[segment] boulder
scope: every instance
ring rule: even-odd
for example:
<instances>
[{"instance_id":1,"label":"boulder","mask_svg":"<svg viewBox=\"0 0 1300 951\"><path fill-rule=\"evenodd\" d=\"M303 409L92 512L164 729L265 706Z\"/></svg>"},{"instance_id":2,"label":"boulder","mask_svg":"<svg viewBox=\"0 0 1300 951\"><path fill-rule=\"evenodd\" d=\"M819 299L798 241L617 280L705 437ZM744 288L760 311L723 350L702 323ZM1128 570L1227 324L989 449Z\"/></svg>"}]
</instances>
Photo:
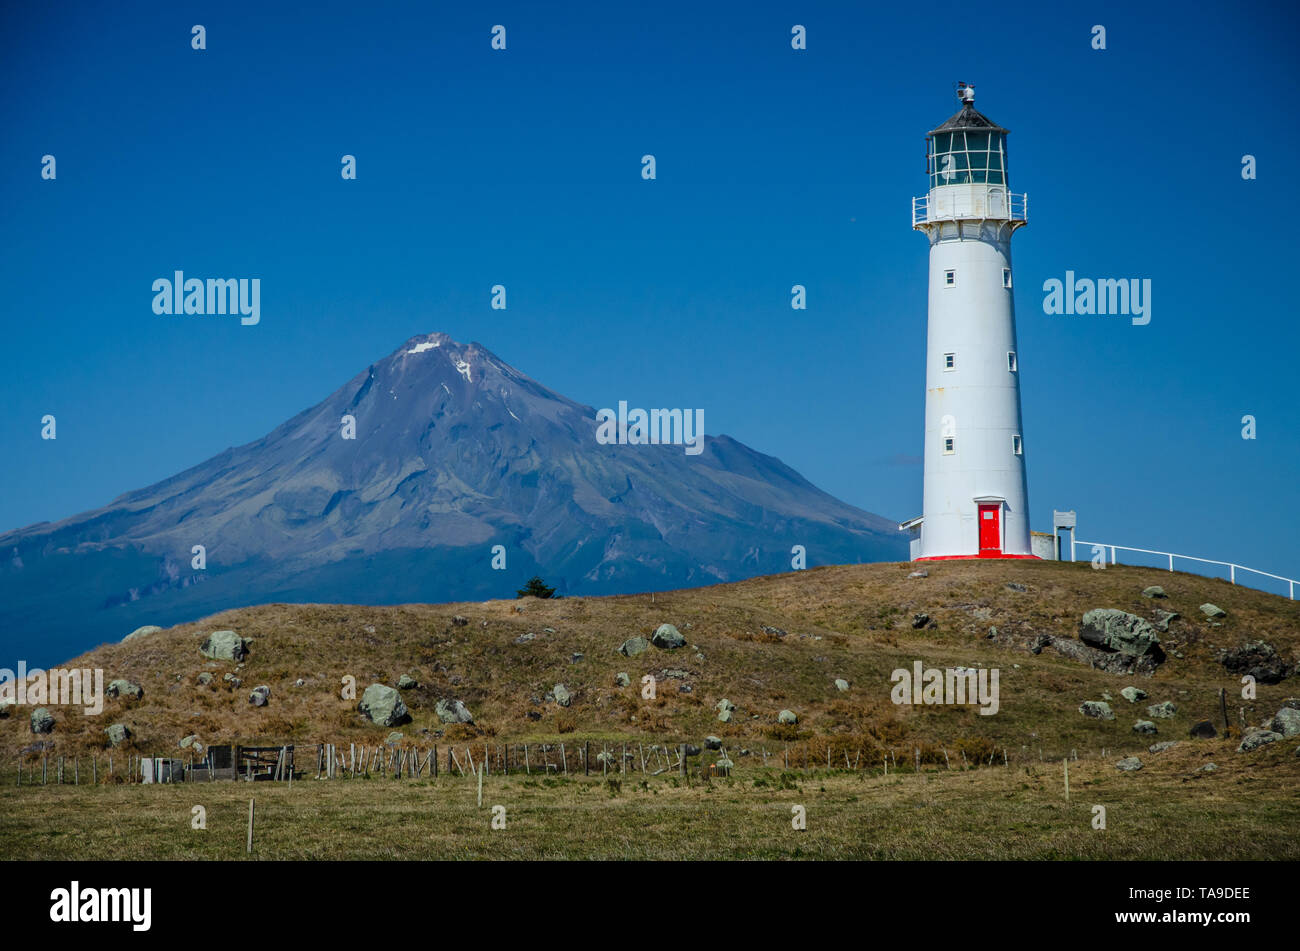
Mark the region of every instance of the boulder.
<instances>
[{"instance_id":1,"label":"boulder","mask_svg":"<svg viewBox=\"0 0 1300 951\"><path fill-rule=\"evenodd\" d=\"M123 643L161 631L163 628L152 625L146 625L137 628L122 639Z\"/></svg>"},{"instance_id":2,"label":"boulder","mask_svg":"<svg viewBox=\"0 0 1300 951\"><path fill-rule=\"evenodd\" d=\"M105 695L110 698L117 698L122 697L134 699L139 699L143 697L143 691L140 685L125 679L114 679L108 684L105 690Z\"/></svg>"},{"instance_id":3,"label":"boulder","mask_svg":"<svg viewBox=\"0 0 1300 951\"><path fill-rule=\"evenodd\" d=\"M722 740L716 736L710 735L705 738L704 742L704 746L706 749L715 751L721 749L722 745Z\"/></svg>"},{"instance_id":4,"label":"boulder","mask_svg":"<svg viewBox=\"0 0 1300 951\"><path fill-rule=\"evenodd\" d=\"M467 617L457 615L452 618L452 625L460 627L466 626L469 622Z\"/></svg>"},{"instance_id":5,"label":"boulder","mask_svg":"<svg viewBox=\"0 0 1300 951\"><path fill-rule=\"evenodd\" d=\"M715 765L717 769L728 772L734 768L734 762L726 756L718 759Z\"/></svg>"},{"instance_id":6,"label":"boulder","mask_svg":"<svg viewBox=\"0 0 1300 951\"><path fill-rule=\"evenodd\" d=\"M563 683L558 683L554 685L552 693L554 699L557 704L563 707L569 707L573 696Z\"/></svg>"},{"instance_id":7,"label":"boulder","mask_svg":"<svg viewBox=\"0 0 1300 951\"><path fill-rule=\"evenodd\" d=\"M105 732L111 745L116 747L128 741L132 737L132 732L127 725L120 723L115 723L106 728Z\"/></svg>"},{"instance_id":8,"label":"boulder","mask_svg":"<svg viewBox=\"0 0 1300 951\"><path fill-rule=\"evenodd\" d=\"M733 716L733 712L730 710L723 710L718 713L717 720L723 723L731 723Z\"/></svg>"},{"instance_id":9,"label":"boulder","mask_svg":"<svg viewBox=\"0 0 1300 951\"><path fill-rule=\"evenodd\" d=\"M666 623L660 625L650 639L652 644L661 649L672 650L684 647L687 641L674 625Z\"/></svg>"},{"instance_id":10,"label":"boulder","mask_svg":"<svg viewBox=\"0 0 1300 951\"><path fill-rule=\"evenodd\" d=\"M649 648L650 643L646 638L639 636L634 636L624 641L617 650L621 654L626 657L632 657L644 652Z\"/></svg>"},{"instance_id":11,"label":"boulder","mask_svg":"<svg viewBox=\"0 0 1300 951\"><path fill-rule=\"evenodd\" d=\"M623 687L630 686L631 682L630 676L625 672L619 672L615 678L615 682L616 686Z\"/></svg>"},{"instance_id":12,"label":"boulder","mask_svg":"<svg viewBox=\"0 0 1300 951\"><path fill-rule=\"evenodd\" d=\"M1245 734L1236 752L1247 752L1277 741L1283 739L1282 734L1273 731L1256 728L1251 728Z\"/></svg>"},{"instance_id":13,"label":"boulder","mask_svg":"<svg viewBox=\"0 0 1300 951\"><path fill-rule=\"evenodd\" d=\"M417 686L418 682L413 678L406 674L402 674L398 679L397 688L400 690L408 690Z\"/></svg>"},{"instance_id":14,"label":"boulder","mask_svg":"<svg viewBox=\"0 0 1300 951\"><path fill-rule=\"evenodd\" d=\"M1115 609L1092 609L1083 615L1078 638L1084 643L1103 652L1119 654L1134 661L1145 660L1153 664L1163 663L1164 657L1158 632L1148 621L1135 615Z\"/></svg>"},{"instance_id":15,"label":"boulder","mask_svg":"<svg viewBox=\"0 0 1300 951\"><path fill-rule=\"evenodd\" d=\"M224 660L240 662L247 656L248 641L229 629L211 633L202 642L199 649L203 656L216 660Z\"/></svg>"},{"instance_id":16,"label":"boulder","mask_svg":"<svg viewBox=\"0 0 1300 951\"><path fill-rule=\"evenodd\" d=\"M910 573L907 577L910 578L925 578L929 576L928 570L920 569Z\"/></svg>"},{"instance_id":17,"label":"boulder","mask_svg":"<svg viewBox=\"0 0 1300 951\"><path fill-rule=\"evenodd\" d=\"M179 743L179 748L188 749L197 745L198 736L194 733L183 738Z\"/></svg>"},{"instance_id":18,"label":"boulder","mask_svg":"<svg viewBox=\"0 0 1300 951\"><path fill-rule=\"evenodd\" d=\"M375 683L366 688L358 705L358 711L376 725L392 727L406 721L408 711L397 690L386 685Z\"/></svg>"},{"instance_id":19,"label":"boulder","mask_svg":"<svg viewBox=\"0 0 1300 951\"><path fill-rule=\"evenodd\" d=\"M1262 641L1247 642L1236 648L1220 652L1219 661L1226 669L1234 673L1251 675L1258 683L1272 684L1280 682L1288 676L1288 668L1271 645Z\"/></svg>"},{"instance_id":20,"label":"boulder","mask_svg":"<svg viewBox=\"0 0 1300 951\"><path fill-rule=\"evenodd\" d=\"M1200 606L1200 610L1207 618L1214 619L1222 618L1227 616L1227 612L1221 608L1211 603L1205 603Z\"/></svg>"},{"instance_id":21,"label":"boulder","mask_svg":"<svg viewBox=\"0 0 1300 951\"><path fill-rule=\"evenodd\" d=\"M393 731L385 739L385 745L394 746L401 742L404 738L404 733L399 731Z\"/></svg>"},{"instance_id":22,"label":"boulder","mask_svg":"<svg viewBox=\"0 0 1300 951\"><path fill-rule=\"evenodd\" d=\"M922 613L915 613L911 623L912 629L922 629L930 622L930 618L928 614Z\"/></svg>"},{"instance_id":23,"label":"boulder","mask_svg":"<svg viewBox=\"0 0 1300 951\"><path fill-rule=\"evenodd\" d=\"M45 707L37 707L32 712L30 716L30 732L34 734L47 734L53 731L55 724L55 719Z\"/></svg>"},{"instance_id":24,"label":"boulder","mask_svg":"<svg viewBox=\"0 0 1300 951\"><path fill-rule=\"evenodd\" d=\"M1006 589L1014 592L1025 593L1029 591L1028 586L1020 583L1010 582L1005 585Z\"/></svg>"},{"instance_id":25,"label":"boulder","mask_svg":"<svg viewBox=\"0 0 1300 951\"><path fill-rule=\"evenodd\" d=\"M17 705L15 700L10 698L4 698L0 700L0 719L4 719L8 718Z\"/></svg>"},{"instance_id":26,"label":"boulder","mask_svg":"<svg viewBox=\"0 0 1300 951\"><path fill-rule=\"evenodd\" d=\"M1148 716L1155 718L1171 718L1175 716L1177 712L1177 707L1172 701L1166 701L1161 703L1149 706L1146 708Z\"/></svg>"},{"instance_id":27,"label":"boulder","mask_svg":"<svg viewBox=\"0 0 1300 951\"><path fill-rule=\"evenodd\" d=\"M223 681L230 683L233 688L239 688L242 684L242 679L237 677L232 673L226 673L223 677Z\"/></svg>"},{"instance_id":28,"label":"boulder","mask_svg":"<svg viewBox=\"0 0 1300 951\"><path fill-rule=\"evenodd\" d=\"M1116 768L1122 771L1136 771L1142 769L1143 765L1138 757L1126 757L1116 763Z\"/></svg>"},{"instance_id":29,"label":"boulder","mask_svg":"<svg viewBox=\"0 0 1300 951\"><path fill-rule=\"evenodd\" d=\"M1215 738L1218 734L1213 722L1209 720L1200 720L1189 729L1189 735L1195 738L1204 739Z\"/></svg>"},{"instance_id":30,"label":"boulder","mask_svg":"<svg viewBox=\"0 0 1300 951\"><path fill-rule=\"evenodd\" d=\"M1120 691L1122 697L1131 703L1134 703L1147 698L1147 693L1139 688L1131 686L1127 686Z\"/></svg>"},{"instance_id":31,"label":"boulder","mask_svg":"<svg viewBox=\"0 0 1300 951\"><path fill-rule=\"evenodd\" d=\"M1114 720L1115 716L1109 705L1103 701L1084 701L1078 709L1081 714L1088 717L1107 720Z\"/></svg>"},{"instance_id":32,"label":"boulder","mask_svg":"<svg viewBox=\"0 0 1300 951\"><path fill-rule=\"evenodd\" d=\"M1178 745L1178 741L1164 741L1153 744L1148 747L1148 752L1154 754L1166 751L1173 748Z\"/></svg>"},{"instance_id":33,"label":"boulder","mask_svg":"<svg viewBox=\"0 0 1300 951\"><path fill-rule=\"evenodd\" d=\"M1209 773L1217 771L1217 767L1215 763L1211 762L1205 764L1197 769L1196 772L1202 772Z\"/></svg>"},{"instance_id":34,"label":"boulder","mask_svg":"<svg viewBox=\"0 0 1300 951\"><path fill-rule=\"evenodd\" d=\"M793 712L787 709L782 709L778 715L778 722L782 724L795 724L799 721L797 715Z\"/></svg>"},{"instance_id":35,"label":"boulder","mask_svg":"<svg viewBox=\"0 0 1300 951\"><path fill-rule=\"evenodd\" d=\"M461 723L474 724L473 717L461 700L452 698L444 698L436 702L435 712L441 722L446 723Z\"/></svg>"},{"instance_id":36,"label":"boulder","mask_svg":"<svg viewBox=\"0 0 1300 951\"><path fill-rule=\"evenodd\" d=\"M514 643L519 644L530 642L536 638L536 634L533 632L527 632L514 639Z\"/></svg>"},{"instance_id":37,"label":"boulder","mask_svg":"<svg viewBox=\"0 0 1300 951\"><path fill-rule=\"evenodd\" d=\"M685 748L685 752L688 757L699 756L702 751L700 747L692 744L684 744Z\"/></svg>"},{"instance_id":38,"label":"boulder","mask_svg":"<svg viewBox=\"0 0 1300 951\"><path fill-rule=\"evenodd\" d=\"M728 699L724 698L715 703L715 709L719 711L734 711L737 709L735 704Z\"/></svg>"},{"instance_id":39,"label":"boulder","mask_svg":"<svg viewBox=\"0 0 1300 951\"><path fill-rule=\"evenodd\" d=\"M1163 632L1168 632L1170 623L1181 616L1178 613L1161 609L1154 609L1153 612L1157 629Z\"/></svg>"},{"instance_id":40,"label":"boulder","mask_svg":"<svg viewBox=\"0 0 1300 951\"><path fill-rule=\"evenodd\" d=\"M1154 722L1147 720L1137 720L1132 729L1136 733L1148 735L1155 735L1158 731Z\"/></svg>"},{"instance_id":41,"label":"boulder","mask_svg":"<svg viewBox=\"0 0 1300 951\"><path fill-rule=\"evenodd\" d=\"M845 692L849 690L849 683L845 680L841 678L837 678L834 682L836 689L841 692Z\"/></svg>"},{"instance_id":42,"label":"boulder","mask_svg":"<svg viewBox=\"0 0 1300 951\"><path fill-rule=\"evenodd\" d=\"M1162 599L1167 597L1163 588L1158 585L1153 585L1146 588L1142 591L1142 596L1146 598L1158 598Z\"/></svg>"},{"instance_id":43,"label":"boulder","mask_svg":"<svg viewBox=\"0 0 1300 951\"><path fill-rule=\"evenodd\" d=\"M1278 712L1271 722L1272 731L1279 733L1285 737L1300 735L1300 710L1284 706Z\"/></svg>"},{"instance_id":44,"label":"boulder","mask_svg":"<svg viewBox=\"0 0 1300 951\"><path fill-rule=\"evenodd\" d=\"M252 705L259 707L267 706L271 693L269 686L264 685L260 685L252 689L248 698L248 702Z\"/></svg>"},{"instance_id":45,"label":"boulder","mask_svg":"<svg viewBox=\"0 0 1300 951\"><path fill-rule=\"evenodd\" d=\"M212 673L204 671L198 675L197 682L202 685L209 685L213 682L213 677Z\"/></svg>"}]
</instances>

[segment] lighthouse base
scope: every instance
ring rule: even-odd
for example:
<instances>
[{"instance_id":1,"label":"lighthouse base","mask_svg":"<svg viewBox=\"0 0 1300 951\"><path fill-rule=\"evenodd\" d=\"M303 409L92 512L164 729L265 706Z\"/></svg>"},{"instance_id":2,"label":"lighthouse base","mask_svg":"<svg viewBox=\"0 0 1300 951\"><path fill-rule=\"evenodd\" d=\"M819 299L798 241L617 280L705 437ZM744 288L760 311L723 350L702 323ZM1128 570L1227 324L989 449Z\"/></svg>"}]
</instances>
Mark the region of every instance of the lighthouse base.
<instances>
[{"instance_id":1,"label":"lighthouse base","mask_svg":"<svg viewBox=\"0 0 1300 951\"><path fill-rule=\"evenodd\" d=\"M989 553L953 555L919 556L912 561L964 560L1014 559L1031 560L1042 560L1039 555L1027 554L1016 554L996 552Z\"/></svg>"}]
</instances>

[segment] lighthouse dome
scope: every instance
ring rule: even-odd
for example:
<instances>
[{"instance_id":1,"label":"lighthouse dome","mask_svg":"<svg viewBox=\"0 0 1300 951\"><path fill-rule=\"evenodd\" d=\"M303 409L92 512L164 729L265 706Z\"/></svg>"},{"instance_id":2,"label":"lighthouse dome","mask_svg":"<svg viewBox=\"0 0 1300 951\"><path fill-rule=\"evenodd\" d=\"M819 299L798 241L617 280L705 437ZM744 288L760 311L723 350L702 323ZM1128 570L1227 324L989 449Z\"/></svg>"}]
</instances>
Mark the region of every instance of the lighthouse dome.
<instances>
[{"instance_id":1,"label":"lighthouse dome","mask_svg":"<svg viewBox=\"0 0 1300 951\"><path fill-rule=\"evenodd\" d=\"M928 168L931 188L947 185L976 184L1007 185L1006 129L999 126L974 108L972 95L962 97L963 105L961 110L927 135Z\"/></svg>"}]
</instances>

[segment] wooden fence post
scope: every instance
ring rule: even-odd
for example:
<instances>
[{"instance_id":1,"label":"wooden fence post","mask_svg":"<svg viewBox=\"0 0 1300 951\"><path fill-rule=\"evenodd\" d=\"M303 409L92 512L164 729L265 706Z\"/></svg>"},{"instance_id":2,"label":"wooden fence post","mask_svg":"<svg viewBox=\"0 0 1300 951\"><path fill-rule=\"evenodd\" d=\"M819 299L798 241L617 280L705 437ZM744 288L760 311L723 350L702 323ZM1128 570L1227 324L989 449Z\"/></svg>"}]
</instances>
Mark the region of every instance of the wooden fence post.
<instances>
[{"instance_id":1,"label":"wooden fence post","mask_svg":"<svg viewBox=\"0 0 1300 951\"><path fill-rule=\"evenodd\" d=\"M254 800L250 797L246 853L251 854L253 850L254 834L254 815L255 811Z\"/></svg>"}]
</instances>

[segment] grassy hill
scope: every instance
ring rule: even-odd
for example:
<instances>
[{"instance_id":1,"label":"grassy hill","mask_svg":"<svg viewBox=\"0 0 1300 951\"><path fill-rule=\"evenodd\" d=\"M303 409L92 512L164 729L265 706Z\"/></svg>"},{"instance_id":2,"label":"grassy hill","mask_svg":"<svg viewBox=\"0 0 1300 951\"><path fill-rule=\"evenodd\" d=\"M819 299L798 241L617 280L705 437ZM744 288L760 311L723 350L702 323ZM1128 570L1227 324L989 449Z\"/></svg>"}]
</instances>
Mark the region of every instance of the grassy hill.
<instances>
[{"instance_id":1,"label":"grassy hill","mask_svg":"<svg viewBox=\"0 0 1300 951\"><path fill-rule=\"evenodd\" d=\"M1189 725L1205 717L1222 726L1217 691L1226 686L1231 723L1257 725L1300 689L1296 676L1259 690L1258 700L1241 700L1239 678L1217 662L1218 650L1261 639L1272 644L1293 670L1300 655L1300 604L1215 579L1123 565L1095 571L1087 564L994 561L930 563L927 577L909 577L913 564L838 566L657 595L381 607L273 604L231 611L94 650L62 666L103 667L106 681L123 677L143 686L142 700L109 700L98 718L64 706L51 708L58 725L46 738L31 735L25 707L0 720L0 752L9 768L21 749L44 738L63 756L106 750L106 726L124 722L135 736L116 755L168 753L192 733L204 744L382 743L391 730L369 723L339 694L344 676L356 677L358 695L372 681L392 685L405 673L419 685L402 693L413 719L399 728L410 745L468 741L515 742L631 736L698 743L707 733L722 737L728 749L786 750L838 763L844 754L878 764L891 748L903 759L919 748L931 763L965 752L971 759L1006 750L1012 762L1138 749L1160 739L1186 739ZM1048 650L1029 650L1039 634L1076 639L1081 617L1090 608L1116 608L1152 619L1157 609L1181 614L1161 637L1167 659L1152 676L1107 673ZM967 666L1000 668L1000 710L982 717L975 706L897 706L890 701L890 672L920 659L927 667ZM198 650L206 633L223 628L254 640L243 665L207 660ZM627 637L648 636L664 621L681 629L688 646L625 657L615 651ZM1175 702L1178 715L1157 721L1157 737L1138 736L1131 729L1148 704ZM433 706L442 697L461 699L475 717L474 726L440 724ZM1109 694L1116 720L1093 720L1078 714L1079 703ZM655 701L641 699L639 680L648 673L659 679ZM272 689L267 707L250 706L247 694L257 684ZM715 704L725 697L737 706L732 723L718 723ZM1150 698L1131 705L1119 696L1128 683L1144 689ZM545 697L561 682L573 695L567 709ZM1227 616L1213 623L1198 610L1207 601L1226 609ZM1169 597L1153 601L1140 593L1149 584L1161 584ZM782 708L798 714L796 726L776 722ZM929 615L930 626L913 628L918 613ZM239 689L222 680L227 672L241 679ZM620 672L629 674L631 686L615 686Z\"/></svg>"}]
</instances>

